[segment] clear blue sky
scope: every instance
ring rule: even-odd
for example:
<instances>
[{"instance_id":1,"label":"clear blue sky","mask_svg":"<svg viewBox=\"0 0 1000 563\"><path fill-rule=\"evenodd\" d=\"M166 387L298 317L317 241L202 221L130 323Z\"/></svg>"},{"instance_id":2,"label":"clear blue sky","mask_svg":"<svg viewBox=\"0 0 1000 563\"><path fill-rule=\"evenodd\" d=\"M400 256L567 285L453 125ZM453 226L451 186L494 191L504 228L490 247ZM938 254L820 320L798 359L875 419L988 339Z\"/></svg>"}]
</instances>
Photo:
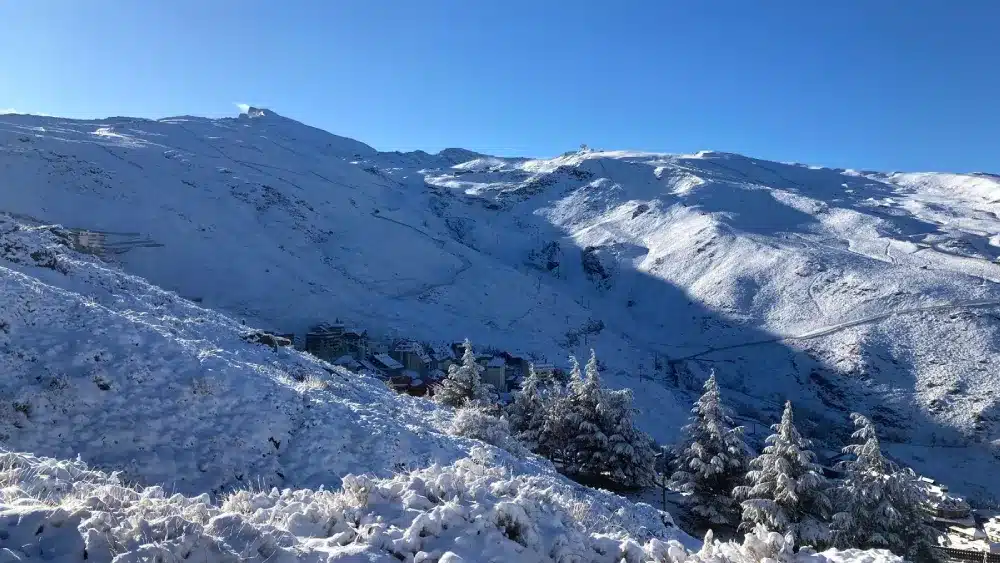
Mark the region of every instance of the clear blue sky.
<instances>
[{"instance_id":1,"label":"clear blue sky","mask_svg":"<svg viewBox=\"0 0 1000 563\"><path fill-rule=\"evenodd\" d=\"M993 0L810 0L726 1L388 0L0 0L0 108L72 117L200 115L235 115L234 103L251 103L385 150L438 150L452 145L501 154L553 155L586 143L593 147L685 152L708 148L773 159L860 168L1000 172L1000 2Z\"/></svg>"}]
</instances>

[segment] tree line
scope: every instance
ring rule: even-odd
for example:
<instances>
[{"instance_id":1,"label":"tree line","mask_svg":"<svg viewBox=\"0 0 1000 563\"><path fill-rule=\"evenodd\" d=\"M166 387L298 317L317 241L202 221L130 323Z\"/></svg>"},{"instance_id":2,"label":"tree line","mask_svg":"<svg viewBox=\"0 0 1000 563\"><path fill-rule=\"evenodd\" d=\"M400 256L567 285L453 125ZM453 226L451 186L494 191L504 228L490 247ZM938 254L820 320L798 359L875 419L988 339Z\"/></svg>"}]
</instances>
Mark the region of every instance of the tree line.
<instances>
[{"instance_id":1,"label":"tree line","mask_svg":"<svg viewBox=\"0 0 1000 563\"><path fill-rule=\"evenodd\" d=\"M526 448L551 460L560 471L580 481L629 488L652 486L658 472L671 489L681 492L693 525L703 528L731 528L749 531L760 525L789 537L796 546L855 548L882 548L918 559L935 543L936 531L929 526L929 512L916 473L885 458L873 422L862 414L852 413L854 443L842 450L851 456L836 466L844 477L830 480L818 462L810 441L798 433L790 400L759 455L746 444L742 427L735 425L728 408L723 404L715 373L711 373L683 431L683 441L673 447L670 461L657 455L654 440L635 427L632 391L603 388L594 351L583 369L573 357L567 378L536 372L532 365L510 405L498 407L490 386L481 382L483 368L477 364L468 339L461 363L453 365L435 397L438 402L463 409L456 418L456 433L515 448Z\"/></svg>"}]
</instances>

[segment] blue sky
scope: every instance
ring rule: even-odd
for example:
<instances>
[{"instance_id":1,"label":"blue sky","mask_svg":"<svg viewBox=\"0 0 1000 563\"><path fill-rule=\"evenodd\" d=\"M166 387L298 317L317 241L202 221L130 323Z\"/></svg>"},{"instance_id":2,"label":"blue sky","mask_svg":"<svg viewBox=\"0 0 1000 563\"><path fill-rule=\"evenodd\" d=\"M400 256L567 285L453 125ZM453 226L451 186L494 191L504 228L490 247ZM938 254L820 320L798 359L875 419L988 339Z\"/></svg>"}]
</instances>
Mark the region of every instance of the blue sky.
<instances>
[{"instance_id":1,"label":"blue sky","mask_svg":"<svg viewBox=\"0 0 1000 563\"><path fill-rule=\"evenodd\" d=\"M513 0L286 0L141 0L0 0L0 108L72 117L200 115L236 115L234 103L251 103L385 150L436 150L454 145L499 154L553 155L579 146L683 152L710 149L833 166L895 170L1000 171L1000 33L995 32L1000 2L971 0L796 0L688 2Z\"/></svg>"}]
</instances>

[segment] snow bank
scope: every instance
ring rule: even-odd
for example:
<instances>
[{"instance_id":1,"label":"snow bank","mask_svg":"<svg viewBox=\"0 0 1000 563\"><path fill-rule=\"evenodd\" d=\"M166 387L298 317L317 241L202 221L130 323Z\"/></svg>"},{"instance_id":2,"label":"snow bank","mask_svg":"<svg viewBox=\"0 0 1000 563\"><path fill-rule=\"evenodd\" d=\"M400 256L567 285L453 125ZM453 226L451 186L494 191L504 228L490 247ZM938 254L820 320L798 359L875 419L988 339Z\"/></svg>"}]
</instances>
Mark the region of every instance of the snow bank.
<instances>
[{"instance_id":1,"label":"snow bank","mask_svg":"<svg viewBox=\"0 0 1000 563\"><path fill-rule=\"evenodd\" d=\"M81 461L69 462L9 452L0 452L0 556L5 561L39 558L58 563L168 561L188 560L205 562L366 561L458 562L467 561L612 563L793 561L870 563L902 561L881 552L789 553L784 538L777 534L751 533L742 545L709 541L697 554L687 551L669 517L642 504L632 513L613 503L596 502L567 485L538 487L537 477L515 476L484 448L472 448L471 455L449 466L435 466L386 479L350 475L339 490L240 490L214 504L207 494L193 497L167 493L162 487L137 488L124 485L118 475L91 471ZM643 533L631 535L623 531L641 521Z\"/></svg>"}]
</instances>

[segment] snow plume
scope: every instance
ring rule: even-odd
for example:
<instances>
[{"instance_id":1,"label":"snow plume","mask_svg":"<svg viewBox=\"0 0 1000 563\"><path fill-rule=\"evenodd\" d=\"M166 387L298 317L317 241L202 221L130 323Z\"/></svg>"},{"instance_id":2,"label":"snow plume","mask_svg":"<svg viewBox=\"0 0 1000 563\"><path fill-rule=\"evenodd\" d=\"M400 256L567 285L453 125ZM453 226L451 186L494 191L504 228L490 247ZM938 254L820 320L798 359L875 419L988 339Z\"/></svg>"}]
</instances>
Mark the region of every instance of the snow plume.
<instances>
[{"instance_id":1,"label":"snow plume","mask_svg":"<svg viewBox=\"0 0 1000 563\"><path fill-rule=\"evenodd\" d=\"M13 560L39 558L58 563L168 561L187 560L217 563L292 561L329 562L384 561L447 562L503 561L508 562L651 563L847 562L868 563L902 561L884 552L793 552L786 537L758 529L740 544L715 542L709 537L700 551L691 553L692 541L675 528L668 515L643 504L624 511L625 500L606 493L601 499L580 494L579 488L568 484L538 488L535 477L514 475L485 449L472 448L470 456L447 466L435 466L385 479L348 475L339 490L240 490L214 502L207 496L168 495L161 487L137 488L125 486L116 475L92 471L83 464L8 452L0 453L0 530L0 550ZM642 530L630 536L625 529Z\"/></svg>"}]
</instances>

